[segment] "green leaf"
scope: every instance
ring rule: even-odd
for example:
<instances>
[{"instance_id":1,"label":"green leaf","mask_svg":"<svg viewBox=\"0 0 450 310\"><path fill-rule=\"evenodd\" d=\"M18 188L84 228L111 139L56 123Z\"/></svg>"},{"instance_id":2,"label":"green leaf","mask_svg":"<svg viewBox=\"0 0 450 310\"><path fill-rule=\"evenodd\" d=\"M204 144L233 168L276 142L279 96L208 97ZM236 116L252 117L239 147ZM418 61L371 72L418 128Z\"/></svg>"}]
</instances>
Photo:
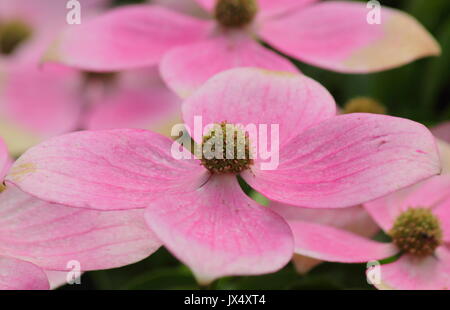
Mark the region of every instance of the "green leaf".
<instances>
[{"instance_id":1,"label":"green leaf","mask_svg":"<svg viewBox=\"0 0 450 310\"><path fill-rule=\"evenodd\" d=\"M446 102L439 102L440 96L450 85L450 39L450 17L440 28L437 36L442 48L442 55L432 60L429 65L426 71L423 79L422 94L422 99L426 107L430 110L436 111L440 121L443 120L442 116L447 119L450 115L450 112L444 113L439 113L445 109L450 109L449 97L447 94Z\"/></svg>"},{"instance_id":2,"label":"green leaf","mask_svg":"<svg viewBox=\"0 0 450 310\"><path fill-rule=\"evenodd\" d=\"M166 268L154 270L141 275L132 279L124 284L120 289L137 290L145 290L168 289L186 289L190 290L199 288L197 284L190 271L186 267L182 266L177 266L179 267Z\"/></svg>"}]
</instances>

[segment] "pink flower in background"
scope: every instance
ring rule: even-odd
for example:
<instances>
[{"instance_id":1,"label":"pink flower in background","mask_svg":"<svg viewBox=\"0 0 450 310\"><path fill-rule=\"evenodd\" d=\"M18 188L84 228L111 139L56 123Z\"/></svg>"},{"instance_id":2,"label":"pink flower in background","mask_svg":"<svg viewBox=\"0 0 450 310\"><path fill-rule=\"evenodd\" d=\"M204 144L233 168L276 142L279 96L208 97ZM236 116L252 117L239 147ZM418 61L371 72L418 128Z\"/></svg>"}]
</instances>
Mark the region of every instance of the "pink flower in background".
<instances>
[{"instance_id":1,"label":"pink flower in background","mask_svg":"<svg viewBox=\"0 0 450 310\"><path fill-rule=\"evenodd\" d=\"M78 261L82 271L113 268L131 264L148 256L158 249L161 243L151 231L145 226L142 210L115 211L106 212L84 209L72 208L39 200L21 191L12 185L0 185L0 289L46 289L62 283L61 278L66 279L69 261ZM0 140L0 179L2 181L10 164L9 157L4 144Z\"/></svg>"},{"instance_id":2,"label":"pink flower in background","mask_svg":"<svg viewBox=\"0 0 450 310\"><path fill-rule=\"evenodd\" d=\"M30 146L37 143L46 137L63 133L74 129L79 112L79 106L77 94L78 75L76 70L57 65L47 66L45 71L38 67L43 54L54 39L56 35L66 24L66 2L57 0L30 1L24 0L2 0L0 4L0 73L1 77L0 84L0 135L6 142L12 155L18 155ZM95 6L87 6L85 12L86 16L92 15L101 8L100 3L105 1L87 1ZM80 1L85 5L87 0Z\"/></svg>"},{"instance_id":3,"label":"pink flower in background","mask_svg":"<svg viewBox=\"0 0 450 310\"><path fill-rule=\"evenodd\" d=\"M152 0L151 3L153 5L163 6L169 9L182 13L186 15L194 16L200 18L209 18L208 12L198 4L196 0L181 0L183 1L177 0Z\"/></svg>"},{"instance_id":4,"label":"pink flower in background","mask_svg":"<svg viewBox=\"0 0 450 310\"><path fill-rule=\"evenodd\" d=\"M4 180L3 179L9 170L12 163L12 160L8 152L8 150L6 146L2 140L0 140L0 180ZM1 186L0 189L2 188Z\"/></svg>"},{"instance_id":5,"label":"pink flower in background","mask_svg":"<svg viewBox=\"0 0 450 310\"><path fill-rule=\"evenodd\" d=\"M440 124L432 129L433 134L438 138L447 143L450 143L450 122L444 122Z\"/></svg>"},{"instance_id":6,"label":"pink flower in background","mask_svg":"<svg viewBox=\"0 0 450 310\"><path fill-rule=\"evenodd\" d=\"M0 4L0 65L3 61L12 62L28 62L38 63L42 56L54 39L56 35L66 23L66 18L68 11L66 7L67 1L53 0L41 0L37 1L21 0L2 0ZM100 12L107 4L109 0L79 0L83 8L83 18L88 18Z\"/></svg>"},{"instance_id":7,"label":"pink flower in background","mask_svg":"<svg viewBox=\"0 0 450 310\"><path fill-rule=\"evenodd\" d=\"M212 78L183 104L184 122L192 129L195 116L202 115L204 124L220 124L225 121L229 124L279 124L280 162L276 170L261 170L262 159L222 162L192 159L175 159L171 152L174 142L167 138L145 130L116 130L79 132L53 138L29 150L16 161L7 178L7 184L15 185L28 193L47 201L85 209L114 210L145 208L145 218L149 227L172 253L191 268L201 283L207 283L224 275L246 275L272 272L281 268L293 257L293 235L286 221L270 209L260 205L245 195L235 178L238 174L256 190L270 199L299 206L323 208L352 206L381 196L439 173L440 167L434 138L424 126L409 120L380 115L358 114L335 116L336 108L333 98L320 84L302 75L247 68L241 68L224 72ZM222 164L228 168L220 171Z\"/></svg>"},{"instance_id":8,"label":"pink flower in background","mask_svg":"<svg viewBox=\"0 0 450 310\"><path fill-rule=\"evenodd\" d=\"M221 71L236 67L257 67L273 70L297 72L297 68L285 58L259 44L255 39L265 41L281 52L308 63L331 70L350 73L365 73L389 69L403 65L421 57L440 54L440 47L427 31L412 17L400 11L382 7L381 12L381 24L369 24L366 19L370 11L366 8L366 4L347 1L335 1L319 2L315 0L197 0L207 12L208 18L200 18L156 5L137 5L115 9L88 23L70 29L62 35L49 52L47 59L93 71L109 71L159 64L163 78L172 89L185 98L210 77Z\"/></svg>"},{"instance_id":9,"label":"pink flower in background","mask_svg":"<svg viewBox=\"0 0 450 310\"><path fill-rule=\"evenodd\" d=\"M137 69L103 75L90 72L86 87L87 93L85 98L86 102L84 114L80 121L80 128L93 130L102 129L125 128L136 128L149 129L169 136L171 127L175 123L181 120L181 112L180 99L167 88L159 76L155 67L144 69Z\"/></svg>"},{"instance_id":10,"label":"pink flower in background","mask_svg":"<svg viewBox=\"0 0 450 310\"><path fill-rule=\"evenodd\" d=\"M181 119L180 101L163 83L154 68L127 71L118 73L102 74L83 73L63 66L50 64L40 69L33 64L11 66L7 71L0 95L0 134L6 141L13 155L19 155L28 148L49 137L76 130L85 129L140 128L150 129L169 135L168 127L177 122Z\"/></svg>"},{"instance_id":11,"label":"pink flower in background","mask_svg":"<svg viewBox=\"0 0 450 310\"><path fill-rule=\"evenodd\" d=\"M364 237L370 238L380 231L379 227L373 220L370 215L366 212L362 206L357 206L339 209L315 209L301 208L294 206L286 205L281 203L271 202L269 206L274 211L281 215L288 223L298 221L298 220L332 226L343 230L351 232ZM322 260L317 259L299 254L295 254L293 260L294 265L299 273L304 274L308 272L313 268L322 262Z\"/></svg>"},{"instance_id":12,"label":"pink flower in background","mask_svg":"<svg viewBox=\"0 0 450 310\"><path fill-rule=\"evenodd\" d=\"M443 174L450 174L450 122L444 122L435 127L431 129L431 131L437 139L437 141L443 170L442 171Z\"/></svg>"},{"instance_id":13,"label":"pink flower in background","mask_svg":"<svg viewBox=\"0 0 450 310\"><path fill-rule=\"evenodd\" d=\"M22 0L6 0L1 2L0 19L0 73L2 77L0 81L0 134L5 140L12 154L19 155L28 148L49 137L68 132L81 129L120 128L146 128L166 133L166 127L173 121L180 118L179 100L167 89L154 68L150 68L117 73L99 74L84 73L61 65L54 64L38 65L42 55L63 27L77 27L77 25L66 25L66 16L68 12L65 1L55 0L34 1ZM102 8L107 1L103 0L83 0L82 5L82 22L86 22Z\"/></svg>"},{"instance_id":14,"label":"pink flower in background","mask_svg":"<svg viewBox=\"0 0 450 310\"><path fill-rule=\"evenodd\" d=\"M382 243L371 240L328 225L308 223L303 221L291 221L290 225L294 233L296 253L327 261L351 263L358 263L389 258L395 255L400 256L395 261L381 265L380 282L374 285L380 289L448 289L450 285L450 249L448 245L450 228L449 223L450 201L450 178L447 174L435 177L377 200L365 204L366 209L377 223L392 239L392 243Z\"/></svg>"}]
</instances>

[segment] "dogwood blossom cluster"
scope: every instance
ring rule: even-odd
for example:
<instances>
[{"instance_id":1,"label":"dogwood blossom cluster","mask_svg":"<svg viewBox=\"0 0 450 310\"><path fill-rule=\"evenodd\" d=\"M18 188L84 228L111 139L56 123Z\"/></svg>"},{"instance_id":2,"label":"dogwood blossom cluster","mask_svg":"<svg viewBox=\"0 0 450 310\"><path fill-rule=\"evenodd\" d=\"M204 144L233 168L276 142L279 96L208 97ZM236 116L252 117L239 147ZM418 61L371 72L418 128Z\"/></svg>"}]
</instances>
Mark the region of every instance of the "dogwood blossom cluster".
<instances>
[{"instance_id":1,"label":"dogwood blossom cluster","mask_svg":"<svg viewBox=\"0 0 450 310\"><path fill-rule=\"evenodd\" d=\"M382 8L382 24L368 25L366 4L348 1L287 0L238 0L156 1L144 4L110 8L108 1L83 0L83 23L67 26L64 0L43 0L37 5L25 0L0 0L0 289L52 289L64 282L69 262L79 262L80 272L120 267L142 260L163 246L191 270L198 283L205 285L225 276L255 275L276 272L293 260L299 272L304 273L322 261L358 263L395 258L393 262L381 264L381 282L374 284L381 289L445 289L450 287L450 214L449 143L450 131L445 124L433 130L411 120L390 116L380 107L376 113L339 113L333 95L318 82L301 73L290 58L340 73L369 73L398 67L422 57L439 55L440 45L413 17L394 9ZM267 126L275 127L277 135L253 135L244 128ZM270 202L266 205L254 200L242 187L242 182ZM169 135L175 121L183 123L183 137ZM267 166L267 156L257 156L263 149L276 157L276 165ZM371 239L381 229L392 241L383 243ZM196 127L199 116L204 121L199 136L187 129ZM231 153L231 157L208 157L204 151ZM243 136L241 153L230 133ZM194 156L173 156L176 151Z\"/></svg>"}]
</instances>

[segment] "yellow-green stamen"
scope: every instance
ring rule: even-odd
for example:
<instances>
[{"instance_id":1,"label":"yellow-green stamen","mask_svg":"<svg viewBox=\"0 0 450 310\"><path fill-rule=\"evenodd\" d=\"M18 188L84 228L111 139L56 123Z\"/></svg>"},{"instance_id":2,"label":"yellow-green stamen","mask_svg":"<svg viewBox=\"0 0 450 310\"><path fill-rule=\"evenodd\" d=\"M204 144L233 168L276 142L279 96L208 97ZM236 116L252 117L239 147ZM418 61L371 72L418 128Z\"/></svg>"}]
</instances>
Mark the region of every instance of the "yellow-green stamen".
<instances>
[{"instance_id":1,"label":"yellow-green stamen","mask_svg":"<svg viewBox=\"0 0 450 310\"><path fill-rule=\"evenodd\" d=\"M392 238L395 245L404 252L415 256L422 257L433 254L437 247L442 244L442 231L440 223L437 217L432 213L430 209L424 208L410 208L401 214L396 220L393 227L390 231L389 234Z\"/></svg>"},{"instance_id":2,"label":"yellow-green stamen","mask_svg":"<svg viewBox=\"0 0 450 310\"><path fill-rule=\"evenodd\" d=\"M31 28L23 22L16 20L12 20L4 23L0 22L0 54L7 55L11 54L24 42L31 36L32 32Z\"/></svg>"},{"instance_id":3,"label":"yellow-green stamen","mask_svg":"<svg viewBox=\"0 0 450 310\"><path fill-rule=\"evenodd\" d=\"M343 114L356 113L362 113L383 114L387 114L387 108L379 102L374 99L367 97L357 97L352 99L345 104L343 108Z\"/></svg>"},{"instance_id":4,"label":"yellow-green stamen","mask_svg":"<svg viewBox=\"0 0 450 310\"><path fill-rule=\"evenodd\" d=\"M256 15L258 11L257 3L256 0L218 0L215 7L214 15L219 24L225 27L232 28L237 28L245 26L251 23Z\"/></svg>"},{"instance_id":5,"label":"yellow-green stamen","mask_svg":"<svg viewBox=\"0 0 450 310\"><path fill-rule=\"evenodd\" d=\"M250 143L248 135L238 127L223 122L220 124L216 124L209 134L203 137L202 147L203 155L201 159L202 165L212 173L217 174L223 174L230 173L237 174L250 168L253 163L253 159L251 159Z\"/></svg>"}]
</instances>

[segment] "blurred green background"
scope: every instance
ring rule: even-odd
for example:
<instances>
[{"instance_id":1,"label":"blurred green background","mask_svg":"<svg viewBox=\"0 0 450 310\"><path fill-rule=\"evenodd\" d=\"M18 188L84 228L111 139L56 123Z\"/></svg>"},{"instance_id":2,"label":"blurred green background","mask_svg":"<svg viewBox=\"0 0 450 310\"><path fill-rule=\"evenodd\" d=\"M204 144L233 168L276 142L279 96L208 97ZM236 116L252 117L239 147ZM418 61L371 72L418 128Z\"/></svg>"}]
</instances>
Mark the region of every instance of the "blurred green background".
<instances>
[{"instance_id":1,"label":"blurred green background","mask_svg":"<svg viewBox=\"0 0 450 310\"><path fill-rule=\"evenodd\" d=\"M443 52L440 57L422 59L404 67L380 73L363 75L347 75L329 72L297 62L299 68L307 75L322 83L332 93L339 105L356 96L368 96L376 99L388 107L389 114L408 118L431 126L450 119L450 0L380 0L382 5L398 8L416 17L440 42ZM81 285L66 285L61 289L200 289L188 268L181 264L162 247L158 252L141 262L121 268L112 270L90 272L83 275ZM323 263L315 268L306 275L298 275L291 263L278 273L261 276L223 278L212 284L208 289L373 289L365 280L365 264L345 264ZM134 0L116 0L113 5L124 5L144 1Z\"/></svg>"}]
</instances>

